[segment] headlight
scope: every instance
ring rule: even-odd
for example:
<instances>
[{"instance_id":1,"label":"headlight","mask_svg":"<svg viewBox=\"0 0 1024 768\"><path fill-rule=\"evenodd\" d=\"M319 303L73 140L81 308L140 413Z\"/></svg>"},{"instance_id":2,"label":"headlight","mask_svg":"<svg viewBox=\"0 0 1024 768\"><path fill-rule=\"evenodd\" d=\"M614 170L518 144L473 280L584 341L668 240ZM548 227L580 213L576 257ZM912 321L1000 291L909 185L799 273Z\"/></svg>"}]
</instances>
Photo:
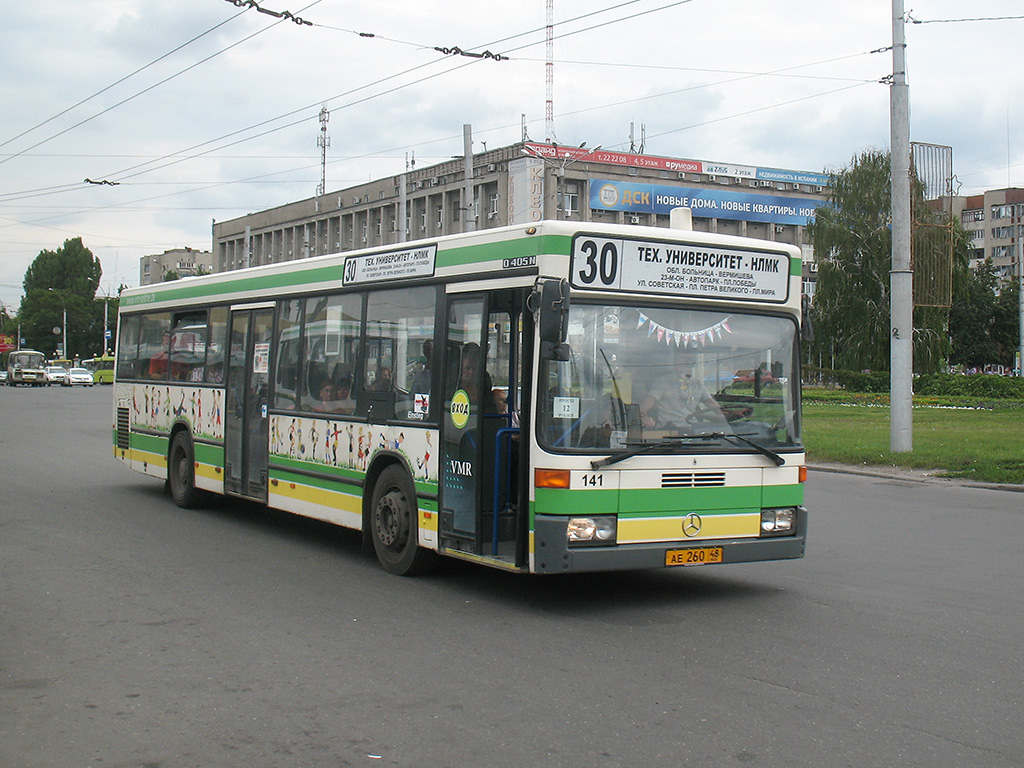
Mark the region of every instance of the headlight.
<instances>
[{"instance_id":1,"label":"headlight","mask_svg":"<svg viewBox=\"0 0 1024 768\"><path fill-rule=\"evenodd\" d=\"M596 516L594 517L576 517L568 519L567 534L567 539L570 546L601 545L614 544L616 539L616 516Z\"/></svg>"},{"instance_id":2,"label":"headlight","mask_svg":"<svg viewBox=\"0 0 1024 768\"><path fill-rule=\"evenodd\" d=\"M794 532L796 521L796 507L785 507L783 508L774 508L762 509L761 516L761 532L763 536L786 535Z\"/></svg>"}]
</instances>

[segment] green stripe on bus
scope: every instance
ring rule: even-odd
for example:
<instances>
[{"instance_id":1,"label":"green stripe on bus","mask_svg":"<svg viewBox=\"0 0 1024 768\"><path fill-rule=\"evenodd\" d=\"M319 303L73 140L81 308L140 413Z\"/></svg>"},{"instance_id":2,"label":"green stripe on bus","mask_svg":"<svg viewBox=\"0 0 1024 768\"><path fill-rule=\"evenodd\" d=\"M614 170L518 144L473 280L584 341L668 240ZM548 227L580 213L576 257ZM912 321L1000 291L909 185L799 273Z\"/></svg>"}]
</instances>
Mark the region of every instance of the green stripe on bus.
<instances>
[{"instance_id":1,"label":"green stripe on bus","mask_svg":"<svg viewBox=\"0 0 1024 768\"><path fill-rule=\"evenodd\" d=\"M197 462L219 467L223 467L224 463L224 450L222 445L213 445L202 443L194 443L194 457Z\"/></svg>"},{"instance_id":2,"label":"green stripe on bus","mask_svg":"<svg viewBox=\"0 0 1024 768\"><path fill-rule=\"evenodd\" d=\"M133 306L154 303L179 302L193 301L205 298L222 298L233 294L258 292L267 294L290 287L335 281L341 287L344 268L343 262L328 266L283 272L266 275L245 276L240 278L186 285L122 298L122 306Z\"/></svg>"},{"instance_id":3,"label":"green stripe on bus","mask_svg":"<svg viewBox=\"0 0 1024 768\"><path fill-rule=\"evenodd\" d=\"M457 266L546 254L570 255L572 239L568 236L546 235L533 238L529 237L508 241L453 248L437 252L437 268Z\"/></svg>"},{"instance_id":4,"label":"green stripe on bus","mask_svg":"<svg viewBox=\"0 0 1024 768\"><path fill-rule=\"evenodd\" d=\"M169 440L167 436L157 436L137 433L133 432L130 436L130 444L132 449L142 450L166 456L168 451Z\"/></svg>"},{"instance_id":5,"label":"green stripe on bus","mask_svg":"<svg viewBox=\"0 0 1024 768\"><path fill-rule=\"evenodd\" d=\"M326 478L292 472L275 467L271 467L269 473L270 479L285 483L292 483L328 491L345 494L357 498L362 498L363 494L362 485L353 485ZM438 506L436 500L419 496L419 508L429 511L437 511ZM436 486L417 482L417 491L427 493L436 492Z\"/></svg>"},{"instance_id":6,"label":"green stripe on bus","mask_svg":"<svg viewBox=\"0 0 1024 768\"><path fill-rule=\"evenodd\" d=\"M762 506L767 507L772 507L793 506L802 505L804 501L804 486L801 484L791 484L787 485L765 486L763 490L763 499Z\"/></svg>"},{"instance_id":7,"label":"green stripe on bus","mask_svg":"<svg viewBox=\"0 0 1024 768\"><path fill-rule=\"evenodd\" d=\"M536 489L536 512L543 514L560 514L585 515L621 513L623 517L633 518L658 517L670 513L684 514L691 510L732 512L738 510L759 509L762 505L762 486L751 486L724 488L590 490ZM772 495L772 499L791 498L780 493ZM784 506L785 502L772 501L771 505Z\"/></svg>"}]
</instances>

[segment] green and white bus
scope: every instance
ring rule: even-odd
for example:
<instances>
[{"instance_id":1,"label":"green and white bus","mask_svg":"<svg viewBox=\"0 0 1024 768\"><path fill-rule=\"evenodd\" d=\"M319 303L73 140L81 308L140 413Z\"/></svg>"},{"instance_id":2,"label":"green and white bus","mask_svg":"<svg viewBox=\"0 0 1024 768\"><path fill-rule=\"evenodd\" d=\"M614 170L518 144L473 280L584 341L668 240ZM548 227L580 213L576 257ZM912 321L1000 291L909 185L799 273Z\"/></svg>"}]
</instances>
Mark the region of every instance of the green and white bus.
<instances>
[{"instance_id":1,"label":"green and white bus","mask_svg":"<svg viewBox=\"0 0 1024 768\"><path fill-rule=\"evenodd\" d=\"M120 303L113 433L115 458L133 469L166 480L177 505L193 507L208 493L231 495L359 530L386 570L402 575L420 572L443 555L519 572L560 573L760 561L803 557L808 517L802 502L806 469L800 426L801 261L798 249L784 244L662 228L546 221L252 268L125 290Z\"/></svg>"}]
</instances>

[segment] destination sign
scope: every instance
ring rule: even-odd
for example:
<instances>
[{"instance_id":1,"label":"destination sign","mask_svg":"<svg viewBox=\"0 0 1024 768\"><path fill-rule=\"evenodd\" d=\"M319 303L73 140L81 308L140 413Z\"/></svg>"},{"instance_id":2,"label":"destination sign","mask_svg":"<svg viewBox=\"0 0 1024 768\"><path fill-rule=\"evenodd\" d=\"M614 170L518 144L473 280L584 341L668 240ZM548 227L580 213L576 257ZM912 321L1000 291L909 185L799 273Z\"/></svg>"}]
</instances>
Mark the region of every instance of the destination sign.
<instances>
[{"instance_id":1,"label":"destination sign","mask_svg":"<svg viewBox=\"0 0 1024 768\"><path fill-rule=\"evenodd\" d=\"M775 302L785 302L788 296L789 276L789 257L785 253L734 249L711 245L606 238L592 235L577 235L573 242L570 282L576 288L663 294L667 295Z\"/></svg>"},{"instance_id":2,"label":"destination sign","mask_svg":"<svg viewBox=\"0 0 1024 768\"><path fill-rule=\"evenodd\" d=\"M434 273L437 245L430 245L423 247L350 256L346 258L343 283L347 285L419 277L431 277Z\"/></svg>"}]
</instances>

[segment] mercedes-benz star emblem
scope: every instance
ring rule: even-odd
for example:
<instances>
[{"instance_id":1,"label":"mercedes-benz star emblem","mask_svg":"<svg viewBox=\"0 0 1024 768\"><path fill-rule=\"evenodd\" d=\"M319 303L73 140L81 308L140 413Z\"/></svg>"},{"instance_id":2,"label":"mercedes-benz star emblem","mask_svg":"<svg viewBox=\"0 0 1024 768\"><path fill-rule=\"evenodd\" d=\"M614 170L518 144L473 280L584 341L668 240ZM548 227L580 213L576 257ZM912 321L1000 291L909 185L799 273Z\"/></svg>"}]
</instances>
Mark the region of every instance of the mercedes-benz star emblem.
<instances>
[{"instance_id":1,"label":"mercedes-benz star emblem","mask_svg":"<svg viewBox=\"0 0 1024 768\"><path fill-rule=\"evenodd\" d=\"M692 537L696 535L700 532L702 524L702 519L697 513L689 513L683 521L683 533L688 537Z\"/></svg>"}]
</instances>

